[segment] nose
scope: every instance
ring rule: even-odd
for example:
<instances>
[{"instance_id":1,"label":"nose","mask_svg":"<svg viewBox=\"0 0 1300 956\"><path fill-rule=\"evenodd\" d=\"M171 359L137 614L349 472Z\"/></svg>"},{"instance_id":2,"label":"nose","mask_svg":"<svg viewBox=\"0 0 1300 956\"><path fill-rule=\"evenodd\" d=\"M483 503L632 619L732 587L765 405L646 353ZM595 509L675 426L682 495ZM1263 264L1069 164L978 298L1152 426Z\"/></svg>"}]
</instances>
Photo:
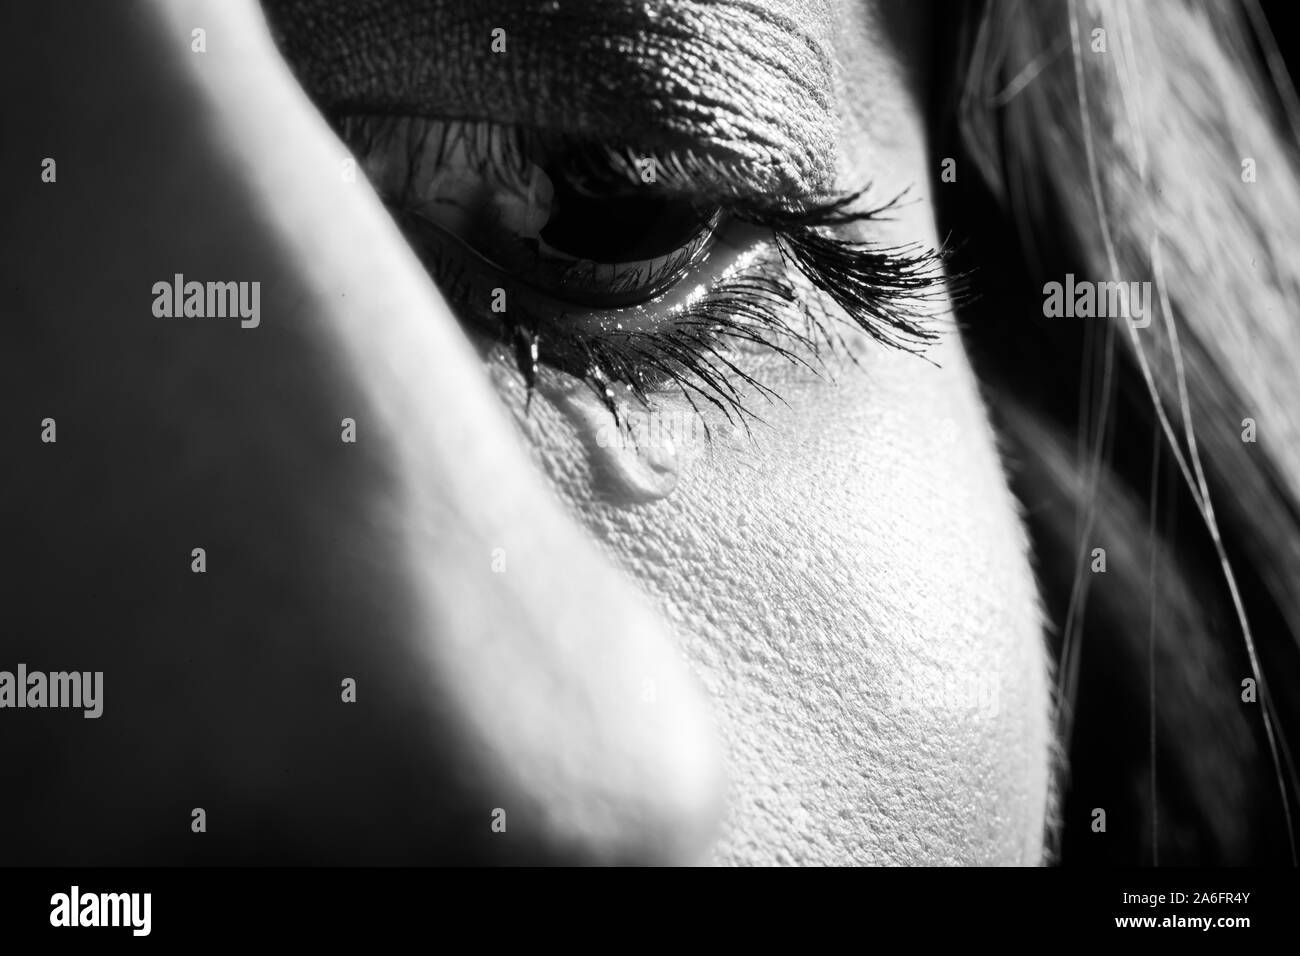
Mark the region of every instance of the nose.
<instances>
[{"instance_id":1,"label":"nose","mask_svg":"<svg viewBox=\"0 0 1300 956\"><path fill-rule=\"evenodd\" d=\"M56 128L73 182L61 192L22 187L11 226L34 239L28 270L14 282L31 348L5 351L3 374L20 395L14 419L37 422L58 408L58 444L32 443L1 482L8 501L25 500L33 517L15 529L14 545L31 555L9 650L36 667L104 671L104 715L94 722L41 713L0 740L0 763L40 768L2 816L20 862L375 862L680 863L702 859L720 814L723 774L707 706L658 615L566 514L523 449L468 342L367 185L342 175L346 154L280 62L253 2L186 0L145 6L139 18L97 7L72 28L45 10L23 10L25 36L48 36L80 65L77 82L45 89L15 111L20 134ZM259 324L150 315L150 287L178 272L197 279L261 282ZM206 52L190 49L194 26L206 28Z\"/></svg>"}]
</instances>

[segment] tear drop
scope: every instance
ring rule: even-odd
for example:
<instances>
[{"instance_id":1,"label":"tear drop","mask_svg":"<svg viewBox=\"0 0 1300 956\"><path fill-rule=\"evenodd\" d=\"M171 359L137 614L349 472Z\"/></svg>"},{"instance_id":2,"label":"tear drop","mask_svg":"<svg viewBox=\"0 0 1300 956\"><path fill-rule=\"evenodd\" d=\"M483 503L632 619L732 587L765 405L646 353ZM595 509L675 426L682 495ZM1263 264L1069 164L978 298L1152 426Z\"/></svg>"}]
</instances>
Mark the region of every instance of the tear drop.
<instances>
[{"instance_id":1,"label":"tear drop","mask_svg":"<svg viewBox=\"0 0 1300 956\"><path fill-rule=\"evenodd\" d=\"M554 397L555 404L573 423L589 457L594 489L601 497L619 504L647 503L664 498L676 488L680 469L680 456L670 436L660 431L638 436L620 428L613 415L591 388L582 385L566 389Z\"/></svg>"}]
</instances>

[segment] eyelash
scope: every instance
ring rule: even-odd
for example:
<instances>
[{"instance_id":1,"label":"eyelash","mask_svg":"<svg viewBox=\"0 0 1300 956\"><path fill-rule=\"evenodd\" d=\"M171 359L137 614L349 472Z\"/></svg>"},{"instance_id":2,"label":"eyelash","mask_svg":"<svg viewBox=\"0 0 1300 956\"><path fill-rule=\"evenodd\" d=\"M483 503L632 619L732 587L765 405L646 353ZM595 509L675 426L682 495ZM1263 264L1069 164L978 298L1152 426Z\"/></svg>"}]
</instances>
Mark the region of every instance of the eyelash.
<instances>
[{"instance_id":1,"label":"eyelash","mask_svg":"<svg viewBox=\"0 0 1300 956\"><path fill-rule=\"evenodd\" d=\"M713 281L708 293L684 306L664 328L646 331L617 328L586 337L559 324L541 341L539 330L549 319L524 307L491 316L502 324L530 397L543 363L581 377L621 425L616 385L623 385L637 403L647 408L652 392L674 386L698 415L703 401L719 410L730 424L745 427L761 417L747 405L732 376L771 402L781 397L722 353L728 341L761 346L775 355L816 372L824 351L845 348L835 323L845 320L885 346L920 355L939 335L928 323L937 301L961 297L964 276L946 277L944 266L950 252L916 244L887 246L842 238L831 231L886 220L901 198L857 211L866 189L794 208L727 199L720 207L733 220L770 232L778 260L764 264L762 272ZM407 136L405 185L383 199L400 223L415 214L413 180L423 156L443 157L459 147L477 169L504 185L525 182L529 139L539 134L493 124L347 116L338 121L343 138L363 157L386 136ZM638 156L597 146L566 144L566 175L583 182L626 191L640 186ZM461 265L412 239L431 276L456 309L469 308ZM674 165L662 164L661 190L689 192L690 182L673 182ZM805 322L801 332L788 319L796 309ZM811 293L800 292L800 280L813 287ZM838 315L822 297L839 307Z\"/></svg>"}]
</instances>

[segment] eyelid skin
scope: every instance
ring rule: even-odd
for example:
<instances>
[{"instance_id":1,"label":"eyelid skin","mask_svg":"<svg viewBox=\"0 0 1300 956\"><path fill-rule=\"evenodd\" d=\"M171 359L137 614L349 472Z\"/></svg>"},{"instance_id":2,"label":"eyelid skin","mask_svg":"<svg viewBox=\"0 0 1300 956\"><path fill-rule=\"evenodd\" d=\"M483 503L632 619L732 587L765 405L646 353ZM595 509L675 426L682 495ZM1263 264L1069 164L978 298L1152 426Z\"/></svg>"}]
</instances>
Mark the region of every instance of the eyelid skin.
<instances>
[{"instance_id":1,"label":"eyelid skin","mask_svg":"<svg viewBox=\"0 0 1300 956\"><path fill-rule=\"evenodd\" d=\"M328 112L369 110L532 125L668 157L691 170L702 186L754 194L820 195L832 185L837 130L830 18L825 0L797 4L787 0L663 2L659 0L586 0L507 2L503 0L266 0L264 5L283 52L310 95ZM492 52L493 30L505 30L505 51Z\"/></svg>"},{"instance_id":2,"label":"eyelid skin","mask_svg":"<svg viewBox=\"0 0 1300 956\"><path fill-rule=\"evenodd\" d=\"M0 823L33 833L13 863L274 862L680 862L695 859L712 834L721 783L709 716L666 628L565 514L524 452L472 349L366 182L340 175L347 153L297 87L248 0L159 0L134 6L90 5L69 25L58 9L24 5L14 13L33 50L58 49L81 69L76 84L52 84L15 103L7 118L18 141L59 131L57 186L5 166L15 186L8 225L31 239L6 277L21 347L0 349L0 378L15 391L15 422L58 415L58 454L25 456L0 475L0 490L31 511L8 541L31 559L9 612L16 625L5 656L105 672L107 707L96 728L0 735L5 766L31 767L31 794L5 793ZM217 319L163 319L150 314L151 283L175 273L262 282L262 324L246 331ZM212 840L190 835L189 806L207 808ZM206 573L190 574L191 547L207 547ZM339 441L342 417L356 420L356 444ZM356 704L340 702L340 681L357 680ZM207 52L190 52L195 25L206 29ZM505 810L506 833L493 832L495 809Z\"/></svg>"}]
</instances>

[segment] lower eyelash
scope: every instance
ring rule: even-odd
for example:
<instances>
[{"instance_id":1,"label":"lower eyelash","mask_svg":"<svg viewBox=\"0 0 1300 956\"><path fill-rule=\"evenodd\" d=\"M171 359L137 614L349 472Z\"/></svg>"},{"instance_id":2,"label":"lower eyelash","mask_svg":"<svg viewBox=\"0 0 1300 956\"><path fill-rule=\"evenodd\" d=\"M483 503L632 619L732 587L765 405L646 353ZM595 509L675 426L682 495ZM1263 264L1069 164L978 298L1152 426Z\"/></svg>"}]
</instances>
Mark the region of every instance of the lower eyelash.
<instances>
[{"instance_id":1,"label":"lower eyelash","mask_svg":"<svg viewBox=\"0 0 1300 956\"><path fill-rule=\"evenodd\" d=\"M826 349L852 356L836 324L844 321L884 345L919 355L940 336L931 324L942 302L957 303L964 297L967 276L947 277L944 267L950 252L919 245L882 246L840 238L826 231L883 220L900 200L854 212L853 208L866 190L797 211L760 211L736 206L728 210L739 221L770 230L780 260L770 265L781 274L766 272L723 280L661 330L615 332L588 348L593 375L583 376L617 420L619 411L610 382L623 381L641 406L649 404L651 392L673 383L698 414L697 397L720 410L730 424L749 428L749 420L762 421L729 379L735 377L769 401L781 401L781 395L728 360L718 349L729 340L761 346L781 358L813 370ZM805 325L801 332L789 322L791 310L797 310ZM641 364L617 360L630 349ZM798 278L811 288L810 295L800 292ZM832 310L822 296L839 308Z\"/></svg>"},{"instance_id":2,"label":"lower eyelash","mask_svg":"<svg viewBox=\"0 0 1300 956\"><path fill-rule=\"evenodd\" d=\"M709 293L675 316L668 327L651 331L614 331L588 348L595 367L601 369L607 386L598 390L607 408L618 418L614 395L608 385L610 366L617 368L617 377L643 407L649 404L651 393L673 384L696 412L700 411L697 398L719 409L730 424L748 425L748 420L759 418L743 401L742 392L730 380L733 376L772 402L781 398L774 390L737 366L722 350L730 343L755 344L790 362L817 371L800 350L816 358L824 343L791 327L786 317L792 307L800 307L811 324L816 321L803 304L794 286L784 279L753 275L720 282ZM635 365L625 358L635 356Z\"/></svg>"},{"instance_id":3,"label":"lower eyelash","mask_svg":"<svg viewBox=\"0 0 1300 956\"><path fill-rule=\"evenodd\" d=\"M887 346L920 355L939 335L929 323L943 297L958 298L966 277L946 278L944 265L949 253L919 245L883 246L842 238L837 232L888 218L899 198L872 208L858 209L864 190L825 201L792 207L778 199L763 204L742 200L725 201L720 209L730 218L770 232L775 253L764 270L720 280L658 330L604 330L597 335L564 328L560 321L516 306L507 314L483 316L498 327L531 394L543 363L585 380L618 422L620 415L616 385L623 385L633 401L648 406L653 393L674 386L697 413L703 403L718 409L731 425L762 419L745 402L740 385L770 401L780 401L777 392L737 366L724 353L729 343L764 347L779 358L814 369L826 350L850 352L837 325L842 321ZM525 183L531 131L479 123L448 123L401 117L339 117L342 135L366 156L374 149L390 149L406 159L405 185L386 199L400 224L418 214L412 180L420 165L455 150L474 167L504 184ZM574 174L587 180L635 188L640 179L616 151L594 144L567 143L565 153L577 164ZM412 241L434 280L457 308L482 311L471 303L467 275L452 258L426 247L413 234ZM792 315L803 317L802 330L789 321Z\"/></svg>"},{"instance_id":4,"label":"lower eyelash","mask_svg":"<svg viewBox=\"0 0 1300 956\"><path fill-rule=\"evenodd\" d=\"M836 325L844 321L887 346L919 354L939 335L925 324L937 302L951 291L943 271L944 253L920 246L878 247L822 234L818 229L877 219L895 204L856 214L844 211L850 198L793 216L783 224L772 214L748 216L743 220L772 230L774 255L714 284L706 294L681 308L660 329L607 329L595 336L524 308L486 317L501 324L531 397L541 364L578 376L591 388L621 426L618 384L639 406L648 407L655 392L674 387L698 415L703 404L718 409L729 424L750 430L750 422L763 420L746 402L743 385L770 402L783 400L775 390L738 366L725 352L729 345L752 345L816 373L827 349L853 356ZM454 260L425 257L432 276L455 306L474 310L463 274ZM803 319L802 329L791 322L792 312ZM706 419L701 415L705 437L710 437Z\"/></svg>"},{"instance_id":5,"label":"lower eyelash","mask_svg":"<svg viewBox=\"0 0 1300 956\"><path fill-rule=\"evenodd\" d=\"M698 414L697 397L719 409L730 424L749 428L749 420L762 421L730 380L733 376L770 402L782 400L777 392L737 366L718 349L729 341L761 346L781 358L815 371L825 349L852 355L836 325L844 321L887 346L920 355L939 335L927 322L945 296L958 294L942 270L946 253L919 246L879 247L825 235L817 230L824 217L839 217L842 225L874 218L894 204L864 213L848 214L843 209L849 198L799 216L798 224L780 224L772 214L745 220L772 229L779 262L772 264L782 274L758 273L721 281L704 297L689 305L665 330L614 332L594 350L592 365L603 374L588 380L617 419L614 397L608 383L612 377L624 382L640 405L648 405L651 392L673 383ZM640 359L640 365L618 367L605 353L631 351ZM794 272L815 290L812 297L801 292ZM794 309L804 319L802 331L788 321ZM827 307L821 296L829 298L840 311Z\"/></svg>"},{"instance_id":6,"label":"lower eyelash","mask_svg":"<svg viewBox=\"0 0 1300 956\"><path fill-rule=\"evenodd\" d=\"M879 219L898 201L856 215L845 210L860 194L848 196L794 218L768 214L749 221L772 228L784 261L799 271L815 287L834 301L855 325L882 344L918 354L939 337L937 332L926 325L936 302L958 293L965 277L947 278L944 266L948 253L918 244L888 247L846 240L819 230Z\"/></svg>"}]
</instances>

